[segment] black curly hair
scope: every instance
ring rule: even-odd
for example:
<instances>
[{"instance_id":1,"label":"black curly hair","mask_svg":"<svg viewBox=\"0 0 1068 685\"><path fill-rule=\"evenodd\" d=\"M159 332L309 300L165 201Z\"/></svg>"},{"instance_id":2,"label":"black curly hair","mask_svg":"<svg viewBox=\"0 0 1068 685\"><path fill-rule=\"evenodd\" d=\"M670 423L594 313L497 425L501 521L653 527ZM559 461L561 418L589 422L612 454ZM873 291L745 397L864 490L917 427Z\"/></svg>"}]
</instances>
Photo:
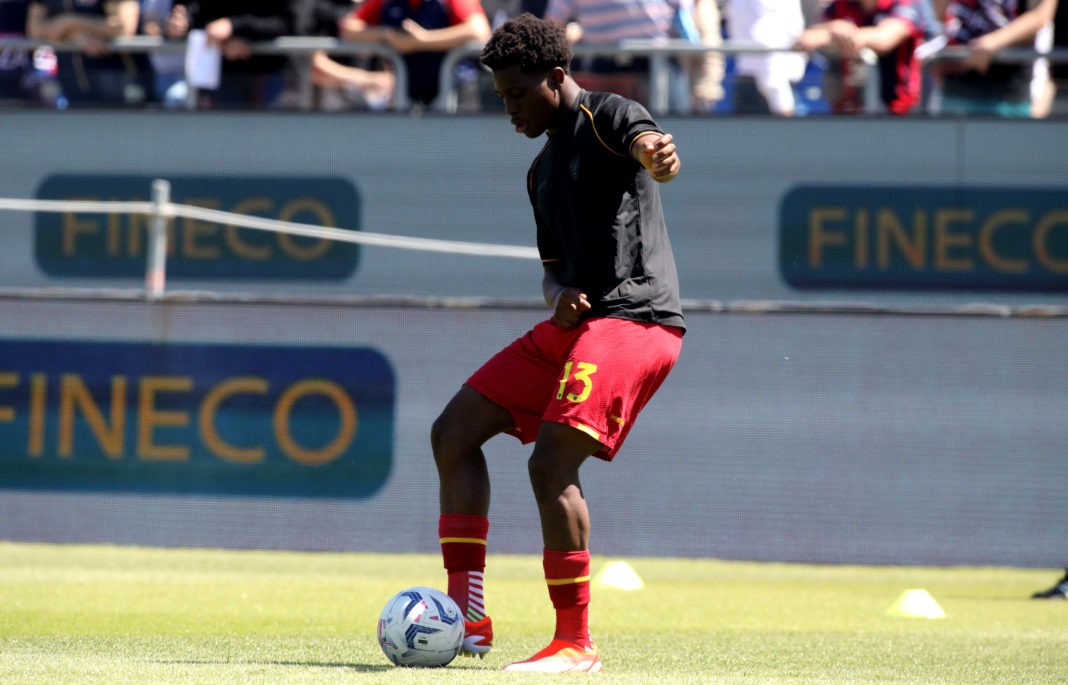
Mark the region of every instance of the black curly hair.
<instances>
[{"instance_id":1,"label":"black curly hair","mask_svg":"<svg viewBox=\"0 0 1068 685\"><path fill-rule=\"evenodd\" d=\"M560 66L568 71L572 56L570 45L562 28L548 21L540 19L529 13L524 13L508 21L497 29L486 44L480 56L481 63L491 70L498 70L517 65L523 73L536 73Z\"/></svg>"}]
</instances>

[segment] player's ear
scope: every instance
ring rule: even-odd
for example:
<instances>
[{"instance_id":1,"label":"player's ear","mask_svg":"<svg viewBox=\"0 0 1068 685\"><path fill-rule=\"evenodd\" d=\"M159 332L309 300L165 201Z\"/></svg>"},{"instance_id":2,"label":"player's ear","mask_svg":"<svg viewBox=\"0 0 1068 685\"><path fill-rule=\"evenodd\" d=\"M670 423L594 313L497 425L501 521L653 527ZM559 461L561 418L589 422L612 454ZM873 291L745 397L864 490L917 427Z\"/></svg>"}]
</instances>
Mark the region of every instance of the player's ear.
<instances>
[{"instance_id":1,"label":"player's ear","mask_svg":"<svg viewBox=\"0 0 1068 685\"><path fill-rule=\"evenodd\" d=\"M566 74L565 70L561 67L553 67L550 71L548 77L548 81L551 89L558 90L562 87L565 80Z\"/></svg>"}]
</instances>

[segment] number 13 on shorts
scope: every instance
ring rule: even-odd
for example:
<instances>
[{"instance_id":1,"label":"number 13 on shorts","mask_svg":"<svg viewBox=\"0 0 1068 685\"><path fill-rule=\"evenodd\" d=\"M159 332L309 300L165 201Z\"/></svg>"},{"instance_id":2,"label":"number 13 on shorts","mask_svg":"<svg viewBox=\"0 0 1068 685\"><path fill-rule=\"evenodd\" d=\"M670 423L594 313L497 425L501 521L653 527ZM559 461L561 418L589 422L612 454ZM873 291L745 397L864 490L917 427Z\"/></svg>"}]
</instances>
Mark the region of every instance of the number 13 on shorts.
<instances>
[{"instance_id":1,"label":"number 13 on shorts","mask_svg":"<svg viewBox=\"0 0 1068 685\"><path fill-rule=\"evenodd\" d=\"M575 380L582 383L582 389L580 393L567 393L566 399L572 402L583 402L590 396L593 384L590 376L597 371L597 365L585 362L575 362L569 360L564 364L564 369L556 399L563 399L568 381L572 378L572 372L575 368L573 376Z\"/></svg>"}]
</instances>

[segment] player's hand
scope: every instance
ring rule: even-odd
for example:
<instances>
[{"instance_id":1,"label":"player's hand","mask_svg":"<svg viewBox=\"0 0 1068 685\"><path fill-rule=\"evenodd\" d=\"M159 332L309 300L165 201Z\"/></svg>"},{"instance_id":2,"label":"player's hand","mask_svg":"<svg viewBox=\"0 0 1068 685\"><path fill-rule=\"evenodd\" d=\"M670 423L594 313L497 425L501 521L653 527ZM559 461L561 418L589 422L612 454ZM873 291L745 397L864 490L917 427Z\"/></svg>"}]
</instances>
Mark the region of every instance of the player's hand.
<instances>
[{"instance_id":1,"label":"player's hand","mask_svg":"<svg viewBox=\"0 0 1068 685\"><path fill-rule=\"evenodd\" d=\"M592 308L585 294L576 288L566 288L557 299L552 319L559 325L567 329L574 328L580 321L583 314Z\"/></svg>"},{"instance_id":2,"label":"player's hand","mask_svg":"<svg viewBox=\"0 0 1068 685\"><path fill-rule=\"evenodd\" d=\"M676 147L673 141L673 135L666 134L649 134L638 137L632 146L632 152L655 181L662 182L667 182L673 179L678 173L681 167L681 161L678 156Z\"/></svg>"}]
</instances>

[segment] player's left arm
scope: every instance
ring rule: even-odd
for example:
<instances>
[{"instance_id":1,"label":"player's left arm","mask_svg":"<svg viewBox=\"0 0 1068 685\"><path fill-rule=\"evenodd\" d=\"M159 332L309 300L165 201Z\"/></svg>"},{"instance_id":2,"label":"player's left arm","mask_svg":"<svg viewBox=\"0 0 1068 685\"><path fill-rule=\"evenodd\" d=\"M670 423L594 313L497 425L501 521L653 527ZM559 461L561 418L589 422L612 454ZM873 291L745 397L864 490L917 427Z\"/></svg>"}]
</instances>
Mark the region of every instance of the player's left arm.
<instances>
[{"instance_id":1,"label":"player's left arm","mask_svg":"<svg viewBox=\"0 0 1068 685\"><path fill-rule=\"evenodd\" d=\"M593 307L587 296L581 289L568 286L561 283L558 279L553 262L546 262L544 268L542 286L545 299L553 311L552 319L559 325L568 329L573 328L580 322L583 315Z\"/></svg>"},{"instance_id":2,"label":"player's left arm","mask_svg":"<svg viewBox=\"0 0 1068 685\"><path fill-rule=\"evenodd\" d=\"M634 138L630 146L630 155L643 166L654 180L663 183L673 180L678 174L681 167L681 163L675 143L671 134L654 131L645 131Z\"/></svg>"}]
</instances>

